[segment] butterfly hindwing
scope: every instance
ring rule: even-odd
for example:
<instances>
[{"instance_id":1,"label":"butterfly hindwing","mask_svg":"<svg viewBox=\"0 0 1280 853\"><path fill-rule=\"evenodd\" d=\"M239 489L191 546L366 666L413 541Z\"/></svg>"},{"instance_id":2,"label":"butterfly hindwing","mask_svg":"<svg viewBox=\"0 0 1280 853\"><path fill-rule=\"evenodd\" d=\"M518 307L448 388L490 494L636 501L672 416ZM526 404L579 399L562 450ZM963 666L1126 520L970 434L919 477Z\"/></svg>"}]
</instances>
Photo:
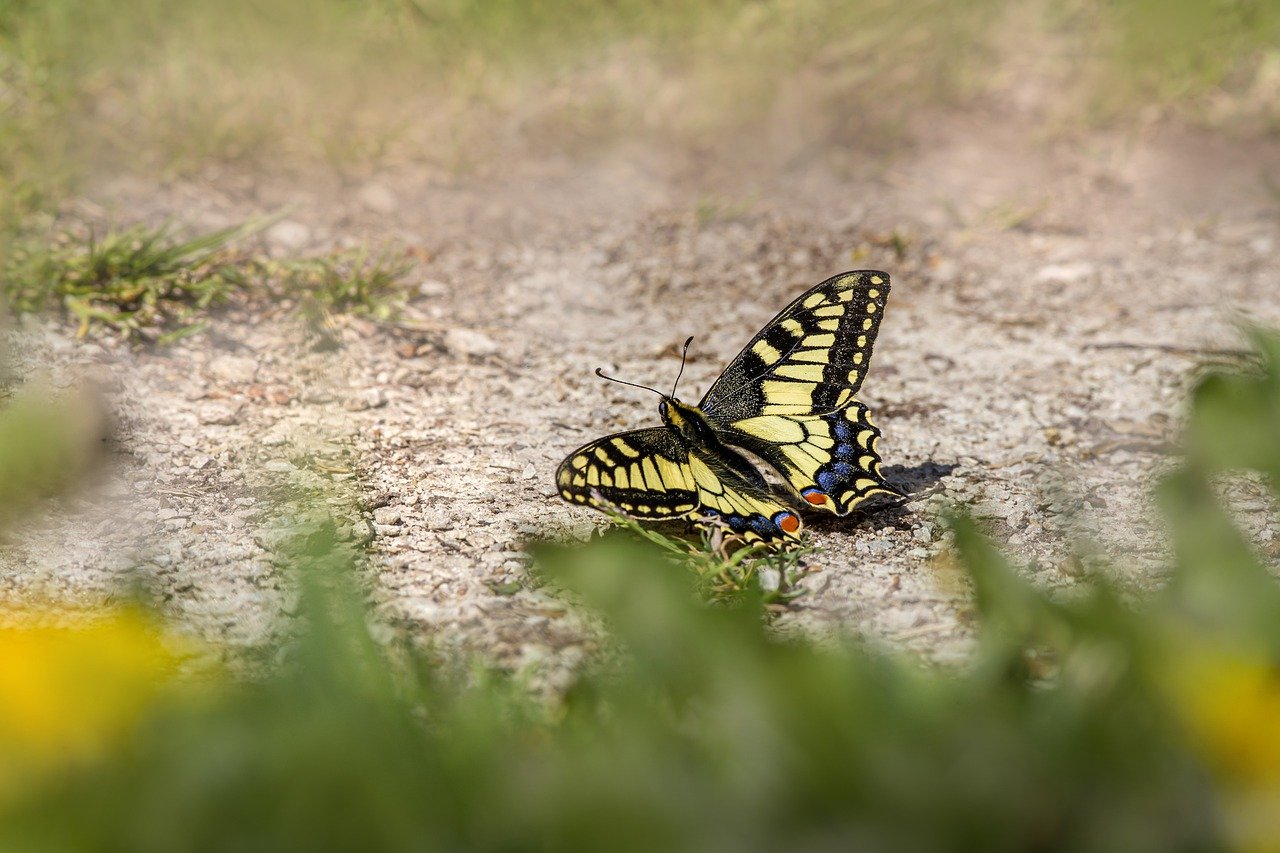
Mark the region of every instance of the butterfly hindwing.
<instances>
[{"instance_id":1,"label":"butterfly hindwing","mask_svg":"<svg viewBox=\"0 0 1280 853\"><path fill-rule=\"evenodd\" d=\"M748 541L796 539L801 525L797 516L777 501L763 485L747 478L725 460L688 451L671 431L661 427L613 434L587 444L570 454L557 470L557 487L564 500L600 508L611 508L642 520L667 520L682 518L705 524L720 522Z\"/></svg>"},{"instance_id":2,"label":"butterfly hindwing","mask_svg":"<svg viewBox=\"0 0 1280 853\"><path fill-rule=\"evenodd\" d=\"M723 441L748 449L776 468L810 505L843 515L874 493L898 494L881 478L876 442L880 433L872 423L866 406L854 397L869 367L872 349L889 291L889 275L876 271L857 271L836 276L803 293L758 333L707 392L700 407Z\"/></svg>"}]
</instances>

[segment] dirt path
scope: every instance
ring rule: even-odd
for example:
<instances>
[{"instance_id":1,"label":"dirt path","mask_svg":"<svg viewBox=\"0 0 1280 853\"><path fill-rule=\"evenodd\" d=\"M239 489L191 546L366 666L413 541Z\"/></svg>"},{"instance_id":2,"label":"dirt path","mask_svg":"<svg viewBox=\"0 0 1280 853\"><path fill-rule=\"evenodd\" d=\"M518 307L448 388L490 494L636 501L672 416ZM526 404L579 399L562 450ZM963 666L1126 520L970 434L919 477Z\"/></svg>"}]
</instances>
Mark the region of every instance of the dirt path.
<instances>
[{"instance_id":1,"label":"dirt path","mask_svg":"<svg viewBox=\"0 0 1280 853\"><path fill-rule=\"evenodd\" d=\"M406 240L430 252L400 327L352 319L339 329L340 349L319 353L288 315L221 317L208 335L158 352L72 343L58 329L26 333L23 369L102 378L117 421L112 478L6 545L0 587L15 595L98 601L130 574L140 574L192 630L235 647L260 643L291 606L269 552L279 531L267 516L281 484L320 485L359 497L373 537L378 612L387 623L426 631L441 645L480 651L507 666L562 672L582 655L584 631L572 613L537 590L501 595L493 588L524 577L523 540L587 534L602 518L556 499L551 476L564 453L599 433L657 422L651 399L595 380L591 368L605 366L634 381L664 384L679 366L674 344L697 334L682 396L695 399L751 334L794 294L833 273L856 266L887 269L896 283L864 394L885 433L881 445L888 478L928 500L846 521L815 521L808 591L782 625L807 631L850 630L953 662L967 650L966 592L946 562L938 509L951 501L971 503L1044 585L1070 586L1081 567L1065 558L1070 537L1093 537L1138 583L1156 583L1162 539L1146 497L1176 435L1181 400L1198 364L1242 343L1232 323L1239 314L1280 326L1280 202L1262 178L1280 164L1280 149L1163 132L1124 141L1100 135L1049 145L1030 144L1015 129L954 118L889 167L840 177L824 167L773 171L770 180L743 184L731 161L691 179L688 164L658 174L644 156L589 165L551 164L507 179L466 183L400 170L351 187L266 182L220 196L116 183L99 201L123 213L216 224L284 203L296 204L290 220L267 235L275 250L295 252L361 238ZM1261 546L1278 555L1260 498L1243 483L1237 497Z\"/></svg>"}]
</instances>

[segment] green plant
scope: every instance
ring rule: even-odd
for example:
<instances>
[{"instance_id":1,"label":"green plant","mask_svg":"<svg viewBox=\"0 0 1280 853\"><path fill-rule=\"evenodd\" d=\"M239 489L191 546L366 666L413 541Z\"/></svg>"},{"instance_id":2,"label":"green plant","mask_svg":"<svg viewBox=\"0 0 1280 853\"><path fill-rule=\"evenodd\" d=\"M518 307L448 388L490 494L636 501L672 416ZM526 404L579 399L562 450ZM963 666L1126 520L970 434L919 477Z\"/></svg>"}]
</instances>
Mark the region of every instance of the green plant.
<instances>
[{"instance_id":1,"label":"green plant","mask_svg":"<svg viewBox=\"0 0 1280 853\"><path fill-rule=\"evenodd\" d=\"M961 513L953 521L957 558L973 580L979 637L971 663L958 670L930 669L909 658L848 643L780 638L767 626L762 595L735 595L710 607L699 593L707 578L686 566L689 545L626 529L581 546L544 545L535 551L539 577L601 614L617 651L582 666L567 689L540 700L502 673L443 660L409 642L375 643L362 602L359 549L340 541L333 518L302 523L278 556L301 593L292 637L266 657L276 662L255 679L233 684L214 676L151 687L166 672L143 662L121 676L147 690L145 703L124 703L94 740L99 752L74 759L34 752L42 771L0 791L0 848L19 850L431 849L556 850L1071 850L1092 851L1266 849L1280 831L1280 586L1214 493L1221 479L1280 471L1280 336L1256 333L1262 363L1255 373L1211 374L1194 391L1184 460L1161 489L1175 545L1167 590L1139 600L1101 575L1069 596L1052 596L1023 578ZM40 718L45 744L77 718L63 710L93 699L71 691ZM43 659L47 634L21 624L0 634ZM31 723L0 713L0 746L22 739ZM0 679L0 710L12 707L5 692L30 688L29 675ZM1280 500L1280 478L1267 485Z\"/></svg>"},{"instance_id":2,"label":"green plant","mask_svg":"<svg viewBox=\"0 0 1280 853\"><path fill-rule=\"evenodd\" d=\"M153 336L164 342L200 329L199 312L228 299L235 287L226 274L234 259L224 251L230 243L262 227L254 222L202 234L186 241L174 238L172 225L154 227L139 225L80 240L65 232L48 243L28 242L17 247L0 270L0 299L17 313L37 313L58 306L78 323L77 337L83 337L99 326L126 338Z\"/></svg>"},{"instance_id":3,"label":"green plant","mask_svg":"<svg viewBox=\"0 0 1280 853\"><path fill-rule=\"evenodd\" d=\"M333 314L344 313L362 314L381 320L390 319L398 313L407 295L404 279L412 268L412 257L387 245L375 253L363 246L353 251L338 252L314 258L266 264L267 273L285 295L299 302L312 324L328 324Z\"/></svg>"},{"instance_id":4,"label":"green plant","mask_svg":"<svg viewBox=\"0 0 1280 853\"><path fill-rule=\"evenodd\" d=\"M700 531L695 539L673 536L642 524L620 513L609 513L615 523L633 537L656 546L655 555L660 554L670 563L681 566L691 572L696 581L699 594L711 602L732 603L746 596L756 597L767 607L784 606L803 594L796 584L808 570L804 567L805 558L812 554L812 549L804 545L787 548L779 548L763 542L745 545L728 530L715 528Z\"/></svg>"}]
</instances>

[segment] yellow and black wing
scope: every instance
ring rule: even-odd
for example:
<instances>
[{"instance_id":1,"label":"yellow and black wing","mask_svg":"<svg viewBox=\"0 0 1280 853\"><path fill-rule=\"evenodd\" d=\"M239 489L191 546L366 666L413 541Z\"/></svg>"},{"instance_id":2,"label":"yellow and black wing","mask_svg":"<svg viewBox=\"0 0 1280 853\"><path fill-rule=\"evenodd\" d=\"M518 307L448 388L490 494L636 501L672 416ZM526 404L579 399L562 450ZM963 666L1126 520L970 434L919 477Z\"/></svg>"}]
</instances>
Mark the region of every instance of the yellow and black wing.
<instances>
[{"instance_id":1,"label":"yellow and black wing","mask_svg":"<svg viewBox=\"0 0 1280 853\"><path fill-rule=\"evenodd\" d=\"M880 433L870 419L868 408L855 397L867 371L891 284L888 273L866 270L844 273L828 279L797 298L754 337L707 392L700 407L722 440L753 452L779 471L808 504L843 516L872 494L900 494L881 477L877 444Z\"/></svg>"},{"instance_id":2,"label":"yellow and black wing","mask_svg":"<svg viewBox=\"0 0 1280 853\"><path fill-rule=\"evenodd\" d=\"M797 539L801 525L797 515L777 501L760 478L750 479L720 459L689 452L670 430L660 427L612 434L577 449L562 462L556 474L557 489L565 500L604 509L611 508L638 519L653 520L687 519L696 523L722 523L748 541Z\"/></svg>"}]
</instances>

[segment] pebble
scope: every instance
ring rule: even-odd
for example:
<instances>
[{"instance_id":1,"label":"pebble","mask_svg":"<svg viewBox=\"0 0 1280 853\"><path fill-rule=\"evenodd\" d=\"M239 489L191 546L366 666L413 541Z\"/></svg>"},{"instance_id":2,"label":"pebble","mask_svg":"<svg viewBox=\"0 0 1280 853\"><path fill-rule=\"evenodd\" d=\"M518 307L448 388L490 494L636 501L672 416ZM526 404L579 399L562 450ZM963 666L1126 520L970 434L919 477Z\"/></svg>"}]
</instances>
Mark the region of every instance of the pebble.
<instances>
[{"instance_id":1,"label":"pebble","mask_svg":"<svg viewBox=\"0 0 1280 853\"><path fill-rule=\"evenodd\" d=\"M424 513L422 519L424 527L428 530L433 531L444 531L453 528L453 521L447 513L439 510Z\"/></svg>"},{"instance_id":2,"label":"pebble","mask_svg":"<svg viewBox=\"0 0 1280 853\"><path fill-rule=\"evenodd\" d=\"M325 390L312 388L303 392L301 399L303 403L312 404L326 404L331 402L335 399L332 393Z\"/></svg>"},{"instance_id":3,"label":"pebble","mask_svg":"<svg viewBox=\"0 0 1280 853\"><path fill-rule=\"evenodd\" d=\"M239 422L242 404L238 403L216 402L201 406L197 414L199 422L206 425L233 425Z\"/></svg>"},{"instance_id":4,"label":"pebble","mask_svg":"<svg viewBox=\"0 0 1280 853\"><path fill-rule=\"evenodd\" d=\"M370 388L345 401L344 408L350 411L359 411L380 408L387 404L386 392L380 388Z\"/></svg>"},{"instance_id":5,"label":"pebble","mask_svg":"<svg viewBox=\"0 0 1280 853\"><path fill-rule=\"evenodd\" d=\"M488 336L473 330L462 328L451 328L444 335L444 346L451 353L455 355L475 357L484 357L496 354L499 348L497 344Z\"/></svg>"},{"instance_id":6,"label":"pebble","mask_svg":"<svg viewBox=\"0 0 1280 853\"><path fill-rule=\"evenodd\" d=\"M270 242L282 249L294 250L302 248L310 242L312 237L311 229L307 226L294 220L287 219L280 221L266 231L266 237Z\"/></svg>"},{"instance_id":7,"label":"pebble","mask_svg":"<svg viewBox=\"0 0 1280 853\"><path fill-rule=\"evenodd\" d=\"M386 215L394 212L398 206L398 201L394 193L386 185L376 182L372 182L362 186L357 195L358 200L364 207L373 212Z\"/></svg>"},{"instance_id":8,"label":"pebble","mask_svg":"<svg viewBox=\"0 0 1280 853\"><path fill-rule=\"evenodd\" d=\"M212 359L205 369L214 377L228 383L252 383L256 377L258 370L258 364L256 360L246 357L225 355Z\"/></svg>"},{"instance_id":9,"label":"pebble","mask_svg":"<svg viewBox=\"0 0 1280 853\"><path fill-rule=\"evenodd\" d=\"M1083 281L1093 276L1097 270L1093 264L1086 261L1048 265L1041 268L1036 275L1037 281L1044 283L1052 283L1069 284Z\"/></svg>"},{"instance_id":10,"label":"pebble","mask_svg":"<svg viewBox=\"0 0 1280 853\"><path fill-rule=\"evenodd\" d=\"M262 466L267 471L277 473L288 473L294 470L293 466L289 462L282 460L269 460Z\"/></svg>"},{"instance_id":11,"label":"pebble","mask_svg":"<svg viewBox=\"0 0 1280 853\"><path fill-rule=\"evenodd\" d=\"M381 525L391 525L400 522L402 517L401 510L397 507L387 506L375 509L373 515L375 523Z\"/></svg>"},{"instance_id":12,"label":"pebble","mask_svg":"<svg viewBox=\"0 0 1280 853\"><path fill-rule=\"evenodd\" d=\"M190 467L195 470L202 470L207 467L213 462L212 458L204 454L198 454L190 461Z\"/></svg>"}]
</instances>

